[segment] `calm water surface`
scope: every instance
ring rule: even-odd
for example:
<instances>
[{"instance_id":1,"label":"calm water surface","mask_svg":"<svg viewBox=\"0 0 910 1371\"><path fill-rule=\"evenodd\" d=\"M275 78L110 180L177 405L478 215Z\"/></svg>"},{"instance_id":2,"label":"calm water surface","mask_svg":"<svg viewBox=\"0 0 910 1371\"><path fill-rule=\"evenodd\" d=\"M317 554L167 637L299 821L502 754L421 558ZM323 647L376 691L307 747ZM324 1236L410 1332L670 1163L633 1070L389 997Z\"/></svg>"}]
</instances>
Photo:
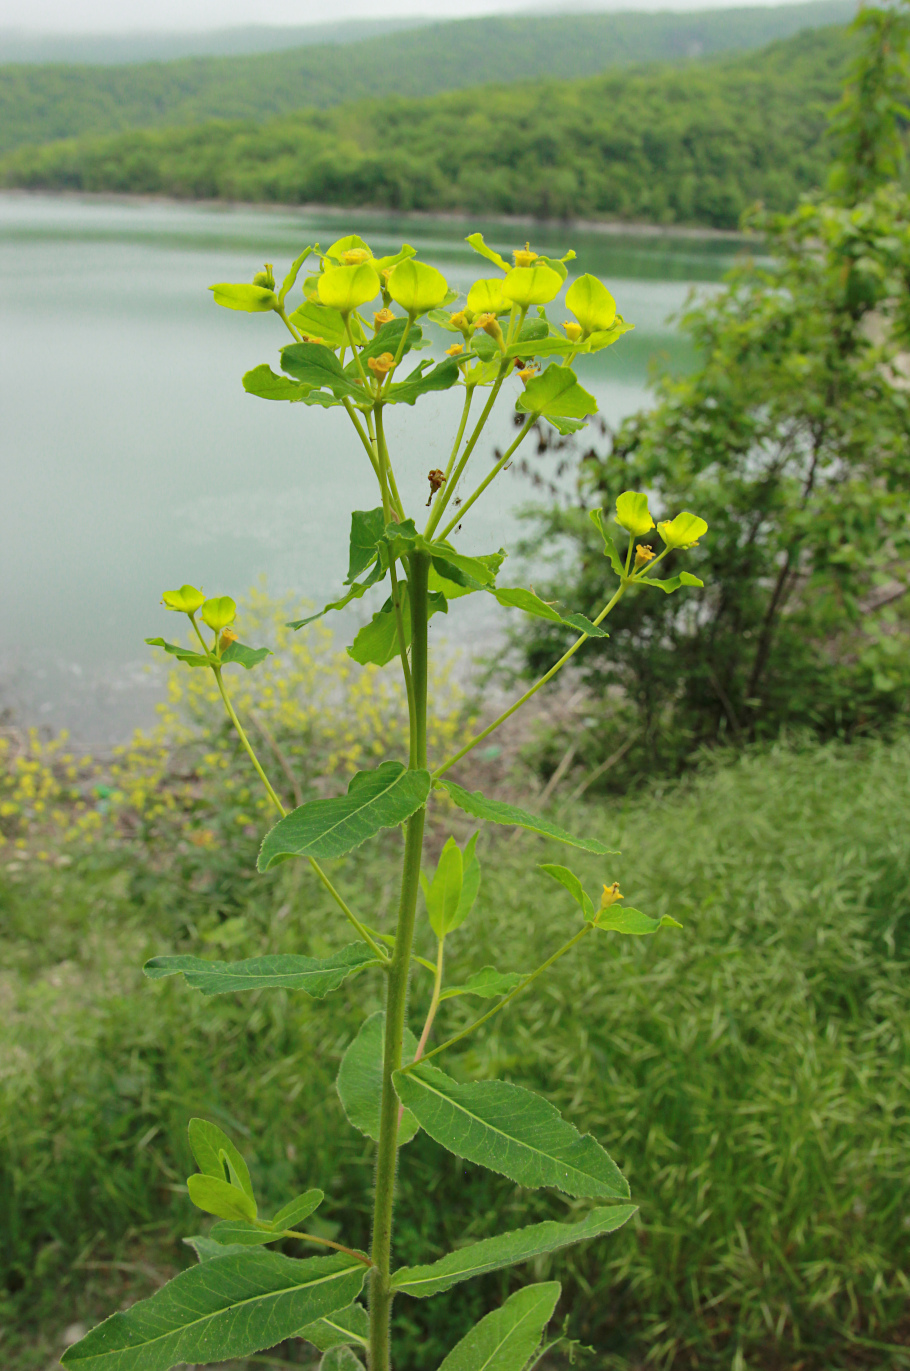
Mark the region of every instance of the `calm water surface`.
<instances>
[{"instance_id":1,"label":"calm water surface","mask_svg":"<svg viewBox=\"0 0 910 1371\"><path fill-rule=\"evenodd\" d=\"M0 374L2 381L0 544L0 709L12 706L21 720L70 729L87 742L107 741L150 719L161 681L148 673L144 636L175 631L175 620L158 605L161 589L189 581L237 597L263 575L271 589L319 602L337 592L345 575L348 511L375 504L372 475L344 413L264 402L243 393L240 375L263 360L278 368L277 350L286 340L278 319L215 308L206 287L216 280L248 280L264 259L276 261L276 275L306 242L328 243L345 231L360 231L383 253L408 240L464 290L483 268L463 241L466 225L356 213L347 216L65 199L0 194ZM582 267L604 277L636 331L578 369L608 420L616 420L648 402L647 371L655 354L684 367L686 349L668 321L694 287L716 282L734 258L736 242L548 230L534 230L534 247L551 252L576 247ZM460 401L449 393L391 412L388 425L402 497L412 507L426 500L426 471L445 462ZM532 497L526 482L506 473L464 523L463 550L483 552L515 541L517 509ZM460 602L478 642L496 632L498 607ZM509 435L509 406L505 404L473 466L482 474L494 445ZM499 249L510 248L519 229L477 224Z\"/></svg>"}]
</instances>

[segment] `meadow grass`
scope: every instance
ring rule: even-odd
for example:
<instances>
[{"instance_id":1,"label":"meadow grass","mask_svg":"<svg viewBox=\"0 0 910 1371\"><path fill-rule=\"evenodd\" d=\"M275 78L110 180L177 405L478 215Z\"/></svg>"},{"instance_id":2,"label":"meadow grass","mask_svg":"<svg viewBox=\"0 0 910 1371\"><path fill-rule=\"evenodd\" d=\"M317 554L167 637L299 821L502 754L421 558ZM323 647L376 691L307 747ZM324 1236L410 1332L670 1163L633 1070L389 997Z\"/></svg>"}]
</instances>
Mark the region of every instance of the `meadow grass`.
<instances>
[{"instance_id":1,"label":"meadow grass","mask_svg":"<svg viewBox=\"0 0 910 1371\"><path fill-rule=\"evenodd\" d=\"M527 835L483 835L484 884L472 922L451 939L451 975L485 964L534 965L576 927L578 909L546 876L520 874L527 857L571 864L592 891L617 877L629 901L650 913L671 913L686 926L643 941L606 935L555 969L538 998L517 1002L485 1037L446 1059L447 1070L543 1087L580 1127L594 1131L627 1173L641 1212L623 1232L511 1276L486 1276L430 1303L402 1299L397 1312L406 1330L401 1371L429 1371L476 1317L522 1280L559 1277L572 1333L597 1349L589 1364L607 1371L646 1367L829 1370L910 1366L910 1223L907 1212L910 902L910 742L772 751L711 764L687 783L660 788L645 781L626 799L558 808L553 816L624 851L607 865ZM308 876L288 865L268 879L249 876L255 842L238 837L227 868L192 878L143 854L94 854L64 870L0 870L0 1230L0 1360L12 1371L53 1366L68 1322L91 1323L121 1301L145 1295L191 1256L180 1239L207 1226L185 1197L187 1117L204 1113L238 1136L268 1204L317 1182L327 1190L323 1233L367 1242L372 1150L345 1122L332 1080L365 1009L379 1006L379 979L348 982L332 1008L282 993L205 1000L176 982L145 983L138 970L145 956L173 949L236 957L268 950L316 951L348 939ZM405 1264L537 1218L579 1215L585 1206L554 1194L528 1191L454 1158L420 1134L402 1153L398 1258ZM393 835L379 864L350 857L334 871L344 890L388 920L394 898ZM446 1004L442 1030L467 1020L470 1001ZM416 983L412 1017L425 1007L429 986Z\"/></svg>"}]
</instances>

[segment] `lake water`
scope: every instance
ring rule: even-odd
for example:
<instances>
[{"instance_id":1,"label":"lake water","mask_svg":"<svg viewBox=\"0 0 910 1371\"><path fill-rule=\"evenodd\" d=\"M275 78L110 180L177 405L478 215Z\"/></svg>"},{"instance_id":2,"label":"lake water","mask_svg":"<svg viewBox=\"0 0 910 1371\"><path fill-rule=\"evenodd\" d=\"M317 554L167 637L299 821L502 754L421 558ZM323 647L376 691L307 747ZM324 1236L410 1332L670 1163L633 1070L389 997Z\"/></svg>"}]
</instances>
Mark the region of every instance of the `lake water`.
<instances>
[{"instance_id":1,"label":"lake water","mask_svg":"<svg viewBox=\"0 0 910 1371\"><path fill-rule=\"evenodd\" d=\"M0 194L0 385L2 389L0 540L0 704L23 722L70 729L84 742L110 742L151 718L161 679L149 675L143 637L175 631L175 620L159 604L161 590L190 581L212 593L239 596L261 576L271 589L321 603L340 589L345 572L349 510L376 504L373 476L344 412L266 403L243 393L240 375L263 360L278 368L277 350L288 339L276 316L236 313L215 307L206 286L218 280L248 280L265 260L275 261L278 278L302 245L360 231L382 253L409 241L461 290L484 271L463 240L467 224L405 217L238 209ZM656 354L684 367L686 351L668 318L682 307L691 288L717 282L739 247L731 240L566 231L533 229L533 247L557 255L574 246L581 266L606 280L635 332L578 369L611 422L647 403L648 364ZM428 468L445 465L460 401L451 392L390 412L388 426L402 497L410 508L424 505ZM469 553L515 542L517 509L534 495L515 473L504 473L466 520L459 544ZM494 447L510 434L510 405L504 402L472 462L482 475ZM508 250L532 230L478 223L488 242ZM495 616L462 606L478 643L496 632Z\"/></svg>"}]
</instances>

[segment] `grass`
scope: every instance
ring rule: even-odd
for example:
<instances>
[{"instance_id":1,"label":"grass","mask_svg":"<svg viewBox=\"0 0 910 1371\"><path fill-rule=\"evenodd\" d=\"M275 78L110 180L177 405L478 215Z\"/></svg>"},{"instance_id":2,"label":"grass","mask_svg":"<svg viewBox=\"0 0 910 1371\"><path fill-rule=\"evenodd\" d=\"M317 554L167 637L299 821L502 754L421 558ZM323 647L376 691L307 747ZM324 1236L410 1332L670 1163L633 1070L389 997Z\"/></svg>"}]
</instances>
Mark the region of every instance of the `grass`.
<instances>
[{"instance_id":1,"label":"grass","mask_svg":"<svg viewBox=\"0 0 910 1371\"><path fill-rule=\"evenodd\" d=\"M559 1277L573 1333L598 1350L592 1364L607 1371L652 1367L826 1371L910 1366L910 1227L906 1213L910 1012L905 982L910 951L909 743L766 752L711 766L680 787L642 786L627 800L556 810L561 823L611 839L625 853L608 868L529 837L484 836L484 882L474 919L453 941L451 975L488 963L531 967L575 925L575 906L532 865L547 859L569 862L589 884L618 876L628 897L649 913L672 912L686 927L645 940L602 938L596 953L560 964L537 999L521 1002L447 1069L506 1078L547 1091L575 1122L601 1139L628 1174L641 1214L623 1233L510 1276L485 1277L429 1304L403 1299L397 1311L404 1337L400 1371L434 1366L471 1322L521 1281ZM205 1113L236 1133L271 1204L315 1182L327 1189L326 1222L356 1244L366 1239L372 1159L364 1140L345 1124L332 1084L340 1057L364 1013L378 1005L378 984L363 978L323 1005L278 993L204 1001L177 983L144 984L137 969L147 954L181 946L217 956L320 948L344 936L313 884L290 866L261 881L235 875L229 901L214 868L191 882L137 850L127 864L99 855L63 870L4 870L0 887L0 1226L5 1234L0 1275L0 1357L9 1371L38 1371L60 1353L64 1329L147 1293L189 1257L179 1238L205 1225L186 1200L186 1118ZM397 1255L405 1264L535 1218L581 1212L582 1206L548 1193L530 1192L454 1159L421 1135L403 1153ZM394 837L370 866L351 858L335 872L361 906L388 920L394 895ZM415 1018L428 997L421 982L414 993ZM458 1001L447 1007L446 1025L460 1023Z\"/></svg>"}]
</instances>

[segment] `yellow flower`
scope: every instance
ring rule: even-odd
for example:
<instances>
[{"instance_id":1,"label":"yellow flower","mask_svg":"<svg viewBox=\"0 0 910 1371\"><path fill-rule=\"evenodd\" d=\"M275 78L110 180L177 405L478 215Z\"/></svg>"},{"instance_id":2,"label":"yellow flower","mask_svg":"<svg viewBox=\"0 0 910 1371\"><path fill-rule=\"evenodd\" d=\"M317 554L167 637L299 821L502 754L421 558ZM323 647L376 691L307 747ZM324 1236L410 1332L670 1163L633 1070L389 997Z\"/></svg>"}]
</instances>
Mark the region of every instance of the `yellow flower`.
<instances>
[{"instance_id":1,"label":"yellow flower","mask_svg":"<svg viewBox=\"0 0 910 1371\"><path fill-rule=\"evenodd\" d=\"M366 249L362 248L353 248L345 251L341 254L341 260L344 265L355 266L371 259L372 254Z\"/></svg>"},{"instance_id":2,"label":"yellow flower","mask_svg":"<svg viewBox=\"0 0 910 1371\"><path fill-rule=\"evenodd\" d=\"M381 379L394 367L395 363L394 355L390 352L384 352L379 357L368 359L367 365L377 378Z\"/></svg>"},{"instance_id":3,"label":"yellow flower","mask_svg":"<svg viewBox=\"0 0 910 1371\"><path fill-rule=\"evenodd\" d=\"M538 254L530 249L529 243L526 243L525 248L513 251L513 258L516 267L527 267L537 260Z\"/></svg>"},{"instance_id":4,"label":"yellow flower","mask_svg":"<svg viewBox=\"0 0 910 1371\"><path fill-rule=\"evenodd\" d=\"M445 350L447 356L460 356L464 351L464 344L459 343L455 343Z\"/></svg>"},{"instance_id":5,"label":"yellow flower","mask_svg":"<svg viewBox=\"0 0 910 1371\"><path fill-rule=\"evenodd\" d=\"M611 885L604 884L600 907L601 911L605 910L620 900L624 898L620 891L618 882L615 882Z\"/></svg>"},{"instance_id":6,"label":"yellow flower","mask_svg":"<svg viewBox=\"0 0 910 1371\"><path fill-rule=\"evenodd\" d=\"M635 550L635 557L634 559L636 568L644 565L651 561L655 556L653 549L645 544L639 544Z\"/></svg>"},{"instance_id":7,"label":"yellow flower","mask_svg":"<svg viewBox=\"0 0 910 1371\"><path fill-rule=\"evenodd\" d=\"M224 629L219 638L219 651L223 653L232 642L238 641L238 634L231 628L229 627Z\"/></svg>"},{"instance_id":8,"label":"yellow flower","mask_svg":"<svg viewBox=\"0 0 910 1371\"><path fill-rule=\"evenodd\" d=\"M374 328L377 332L383 326L393 321L395 316L390 309L385 307L374 313Z\"/></svg>"},{"instance_id":9,"label":"yellow flower","mask_svg":"<svg viewBox=\"0 0 910 1371\"><path fill-rule=\"evenodd\" d=\"M581 338L583 331L580 324L565 320L564 327L566 334L570 341L575 342Z\"/></svg>"}]
</instances>

